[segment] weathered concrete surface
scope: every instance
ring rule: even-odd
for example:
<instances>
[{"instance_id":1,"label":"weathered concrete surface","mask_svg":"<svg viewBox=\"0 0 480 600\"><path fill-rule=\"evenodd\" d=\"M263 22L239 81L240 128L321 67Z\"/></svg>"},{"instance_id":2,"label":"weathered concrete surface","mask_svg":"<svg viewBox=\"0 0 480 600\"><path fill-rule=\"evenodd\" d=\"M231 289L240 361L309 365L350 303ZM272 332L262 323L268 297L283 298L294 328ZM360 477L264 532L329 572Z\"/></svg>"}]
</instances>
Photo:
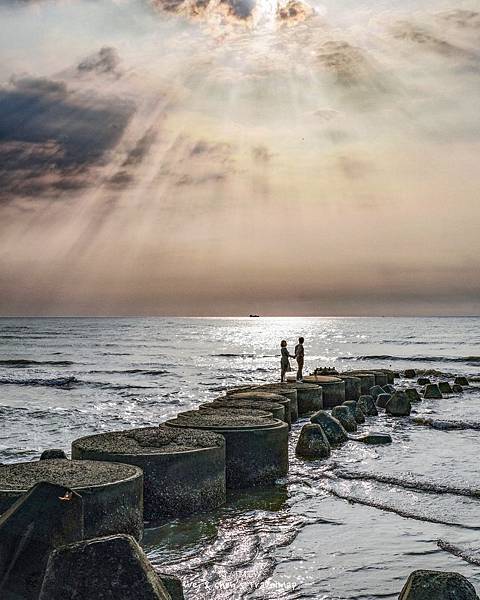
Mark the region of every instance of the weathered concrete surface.
<instances>
[{"instance_id":1,"label":"weathered concrete surface","mask_svg":"<svg viewBox=\"0 0 480 600\"><path fill-rule=\"evenodd\" d=\"M442 394L437 384L428 384L425 389L424 396L425 399L439 399L443 398Z\"/></svg>"},{"instance_id":2,"label":"weathered concrete surface","mask_svg":"<svg viewBox=\"0 0 480 600\"><path fill-rule=\"evenodd\" d=\"M458 573L454 572L448 572L424 570L416 570L411 573L399 596L399 600L478 600L478 597L473 586L465 577Z\"/></svg>"},{"instance_id":3,"label":"weathered concrete surface","mask_svg":"<svg viewBox=\"0 0 480 600\"><path fill-rule=\"evenodd\" d=\"M388 444L392 442L392 438L388 433L378 432L369 432L358 435L349 435L349 440L360 442L367 444L374 445L379 445Z\"/></svg>"},{"instance_id":4,"label":"weathered concrete surface","mask_svg":"<svg viewBox=\"0 0 480 600\"><path fill-rule=\"evenodd\" d=\"M452 389L454 393L462 393L463 391L463 386L462 386L458 384L453 384Z\"/></svg>"},{"instance_id":5,"label":"weathered concrete surface","mask_svg":"<svg viewBox=\"0 0 480 600\"><path fill-rule=\"evenodd\" d=\"M319 385L311 383L306 383L289 382L287 385L296 390L297 394L298 415L301 416L309 414L323 408L323 393L322 389Z\"/></svg>"},{"instance_id":6,"label":"weathered concrete surface","mask_svg":"<svg viewBox=\"0 0 480 600\"><path fill-rule=\"evenodd\" d=\"M247 392L241 392L229 395L232 398L243 399L253 401L257 401L272 402L280 404L284 407L284 417L280 420L283 420L291 426L291 411L290 409L291 403L289 399L282 395L271 392L252 390Z\"/></svg>"},{"instance_id":7,"label":"weathered concrete surface","mask_svg":"<svg viewBox=\"0 0 480 600\"><path fill-rule=\"evenodd\" d=\"M72 443L72 458L83 459L129 464L141 468L144 474L144 518L148 521L157 521L166 517L175 517L213 509L225 503L226 497L225 462L225 442L223 436L206 431L170 428L166 426L158 426L98 434L78 439Z\"/></svg>"},{"instance_id":8,"label":"weathered concrete surface","mask_svg":"<svg viewBox=\"0 0 480 600\"><path fill-rule=\"evenodd\" d=\"M340 379L344 381L345 385L345 401L357 401L361 394L361 382L360 378L353 375L342 375L344 374L336 376Z\"/></svg>"},{"instance_id":9,"label":"weathered concrete surface","mask_svg":"<svg viewBox=\"0 0 480 600\"><path fill-rule=\"evenodd\" d=\"M380 394L382 394L386 393L384 389L380 386L376 385L369 389L368 395L371 395L374 399L375 402Z\"/></svg>"},{"instance_id":10,"label":"weathered concrete surface","mask_svg":"<svg viewBox=\"0 0 480 600\"><path fill-rule=\"evenodd\" d=\"M382 393L377 396L376 401L376 405L378 408L385 409L387 404L389 401L392 395L390 394Z\"/></svg>"},{"instance_id":11,"label":"weathered concrete surface","mask_svg":"<svg viewBox=\"0 0 480 600\"><path fill-rule=\"evenodd\" d=\"M453 390L449 382L447 381L442 381L438 383L438 386L442 394L452 394L453 392Z\"/></svg>"},{"instance_id":12,"label":"weathered concrete surface","mask_svg":"<svg viewBox=\"0 0 480 600\"><path fill-rule=\"evenodd\" d=\"M373 397L369 395L363 395L359 397L358 404L359 408L363 411L365 415L370 416L378 416L378 411L374 401Z\"/></svg>"},{"instance_id":13,"label":"weathered concrete surface","mask_svg":"<svg viewBox=\"0 0 480 600\"><path fill-rule=\"evenodd\" d=\"M391 396L385 407L386 413L392 416L397 416L397 417L410 415L411 409L411 405L410 401L405 393L406 392L398 391Z\"/></svg>"},{"instance_id":14,"label":"weathered concrete surface","mask_svg":"<svg viewBox=\"0 0 480 600\"><path fill-rule=\"evenodd\" d=\"M463 387L468 387L469 385L469 381L466 377L462 376L458 376L454 378L454 383L462 386Z\"/></svg>"},{"instance_id":15,"label":"weathered concrete surface","mask_svg":"<svg viewBox=\"0 0 480 600\"><path fill-rule=\"evenodd\" d=\"M285 383L273 383L271 384L263 384L258 386L253 389L256 391L262 391L276 393L281 395L285 397L290 400L290 414L292 424L298 420L298 404L297 391L287 384Z\"/></svg>"},{"instance_id":16,"label":"weathered concrete surface","mask_svg":"<svg viewBox=\"0 0 480 600\"><path fill-rule=\"evenodd\" d=\"M347 432L340 421L324 410L320 410L313 415L309 420L313 423L321 426L328 440L331 445L338 445L342 444L348 440L348 436Z\"/></svg>"},{"instance_id":17,"label":"weathered concrete surface","mask_svg":"<svg viewBox=\"0 0 480 600\"><path fill-rule=\"evenodd\" d=\"M43 451L41 455L39 460L61 459L67 459L67 455L66 454L62 449L48 449Z\"/></svg>"},{"instance_id":18,"label":"weathered concrete surface","mask_svg":"<svg viewBox=\"0 0 480 600\"><path fill-rule=\"evenodd\" d=\"M303 377L306 384L313 384L319 386L322 391L322 407L310 407L309 413L320 408L324 408L328 409L341 404L345 401L345 382L340 378L332 376L311 375Z\"/></svg>"},{"instance_id":19,"label":"weathered concrete surface","mask_svg":"<svg viewBox=\"0 0 480 600\"><path fill-rule=\"evenodd\" d=\"M175 575L167 574L156 571L158 576L166 590L170 596L171 600L185 600L183 589L183 585L181 579Z\"/></svg>"},{"instance_id":20,"label":"weathered concrete surface","mask_svg":"<svg viewBox=\"0 0 480 600\"><path fill-rule=\"evenodd\" d=\"M353 432L357 431L357 424L350 410L347 406L337 406L332 409L332 416L339 420L347 432Z\"/></svg>"},{"instance_id":21,"label":"weathered concrete surface","mask_svg":"<svg viewBox=\"0 0 480 600\"><path fill-rule=\"evenodd\" d=\"M42 482L35 485L15 502L0 518L0 598L5 599L37 600L39 595L49 554L56 548L84 538L84 519L82 498L77 494L68 488L46 482Z\"/></svg>"},{"instance_id":22,"label":"weathered concrete surface","mask_svg":"<svg viewBox=\"0 0 480 600\"><path fill-rule=\"evenodd\" d=\"M410 401L411 402L420 402L422 399L420 395L417 390L418 389L412 388L408 388L404 390L406 394Z\"/></svg>"},{"instance_id":23,"label":"weathered concrete surface","mask_svg":"<svg viewBox=\"0 0 480 600\"><path fill-rule=\"evenodd\" d=\"M170 596L139 545L130 535L114 535L70 544L54 551L50 556L39 600L172 600Z\"/></svg>"},{"instance_id":24,"label":"weathered concrete surface","mask_svg":"<svg viewBox=\"0 0 480 600\"><path fill-rule=\"evenodd\" d=\"M327 458L330 456L331 450L329 442L321 426L313 423L308 423L303 426L296 446L296 455L306 458L315 459Z\"/></svg>"},{"instance_id":25,"label":"weathered concrete surface","mask_svg":"<svg viewBox=\"0 0 480 600\"><path fill-rule=\"evenodd\" d=\"M365 415L362 410L358 407L358 405L356 401L350 400L352 401L345 401L342 406L347 406L350 410L356 422L359 424L365 423Z\"/></svg>"},{"instance_id":26,"label":"weathered concrete surface","mask_svg":"<svg viewBox=\"0 0 480 600\"><path fill-rule=\"evenodd\" d=\"M241 411L235 411L236 414L216 412L212 413L204 411L189 411L180 414L174 419L167 421L166 425L170 427L193 428L203 430L209 430L223 435L226 442L226 478L227 488L241 488L265 485L271 485L277 478L282 477L288 472L288 424L270 417L263 417L248 415L236 415Z\"/></svg>"},{"instance_id":27,"label":"weathered concrete surface","mask_svg":"<svg viewBox=\"0 0 480 600\"><path fill-rule=\"evenodd\" d=\"M391 384L386 384L388 385L383 386L384 391L388 393L393 394L396 390L395 386Z\"/></svg>"},{"instance_id":28,"label":"weathered concrete surface","mask_svg":"<svg viewBox=\"0 0 480 600\"><path fill-rule=\"evenodd\" d=\"M0 465L0 514L6 510L29 489L38 482L47 481L73 490L82 496L84 507L84 531L87 538L116 533L128 533L140 539L143 533L143 474L140 468L130 465L106 462L54 459L5 465Z\"/></svg>"},{"instance_id":29,"label":"weathered concrete surface","mask_svg":"<svg viewBox=\"0 0 480 600\"><path fill-rule=\"evenodd\" d=\"M404 372L404 377L409 379L413 379L415 378L417 374L415 369L406 369Z\"/></svg>"},{"instance_id":30,"label":"weathered concrete surface","mask_svg":"<svg viewBox=\"0 0 480 600\"><path fill-rule=\"evenodd\" d=\"M344 375L349 375L354 376L360 380L361 388L361 394L365 395L369 394L369 390L375 385L375 375L371 373L363 371L346 371L341 374Z\"/></svg>"},{"instance_id":31,"label":"weathered concrete surface","mask_svg":"<svg viewBox=\"0 0 480 600\"><path fill-rule=\"evenodd\" d=\"M226 410L251 409L269 413L274 418L287 422L285 418L285 408L281 404L259 400L251 400L243 398L239 398L235 395L231 395L229 396L219 397L210 402L202 404L198 407L201 410L221 409Z\"/></svg>"},{"instance_id":32,"label":"weathered concrete surface","mask_svg":"<svg viewBox=\"0 0 480 600\"><path fill-rule=\"evenodd\" d=\"M417 379L417 384L421 386L425 386L431 383L431 381L429 378L425 377L421 377Z\"/></svg>"}]
</instances>

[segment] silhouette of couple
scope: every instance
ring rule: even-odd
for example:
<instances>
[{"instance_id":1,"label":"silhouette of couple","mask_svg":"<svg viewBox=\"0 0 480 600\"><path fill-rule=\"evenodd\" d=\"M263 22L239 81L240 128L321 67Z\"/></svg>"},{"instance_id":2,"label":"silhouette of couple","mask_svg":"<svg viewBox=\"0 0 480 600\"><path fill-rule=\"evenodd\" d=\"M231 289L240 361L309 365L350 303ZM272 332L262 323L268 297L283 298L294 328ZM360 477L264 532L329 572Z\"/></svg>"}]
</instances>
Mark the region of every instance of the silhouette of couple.
<instances>
[{"instance_id":1,"label":"silhouette of couple","mask_svg":"<svg viewBox=\"0 0 480 600\"><path fill-rule=\"evenodd\" d=\"M291 357L297 361L297 371L296 380L302 383L303 379L304 351L304 337L299 337L298 343L295 347L295 354L293 355L289 354L286 340L281 340L281 382L284 382L286 373L292 371L289 360Z\"/></svg>"}]
</instances>

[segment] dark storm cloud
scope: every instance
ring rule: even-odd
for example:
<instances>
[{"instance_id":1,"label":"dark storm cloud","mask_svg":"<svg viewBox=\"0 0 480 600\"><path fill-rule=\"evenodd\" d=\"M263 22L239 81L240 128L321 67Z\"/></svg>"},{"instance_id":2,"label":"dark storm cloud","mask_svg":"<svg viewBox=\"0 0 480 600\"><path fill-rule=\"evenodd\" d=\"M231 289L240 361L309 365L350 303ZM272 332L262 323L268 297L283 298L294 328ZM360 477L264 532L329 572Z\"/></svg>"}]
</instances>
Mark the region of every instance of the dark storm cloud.
<instances>
[{"instance_id":1,"label":"dark storm cloud","mask_svg":"<svg viewBox=\"0 0 480 600\"><path fill-rule=\"evenodd\" d=\"M0 198L10 199L16 196L59 195L64 191L84 187L90 183L91 169L105 162L107 152L115 147L135 110L133 102L113 97L104 97L91 93L80 93L69 90L64 82L43 78L23 78L10 81L10 85L0 88Z\"/></svg>"},{"instance_id":2,"label":"dark storm cloud","mask_svg":"<svg viewBox=\"0 0 480 600\"><path fill-rule=\"evenodd\" d=\"M120 72L118 68L120 61L118 54L115 48L111 47L102 47L98 52L86 58L79 63L76 70L80 73L112 74L116 76L120 76Z\"/></svg>"}]
</instances>

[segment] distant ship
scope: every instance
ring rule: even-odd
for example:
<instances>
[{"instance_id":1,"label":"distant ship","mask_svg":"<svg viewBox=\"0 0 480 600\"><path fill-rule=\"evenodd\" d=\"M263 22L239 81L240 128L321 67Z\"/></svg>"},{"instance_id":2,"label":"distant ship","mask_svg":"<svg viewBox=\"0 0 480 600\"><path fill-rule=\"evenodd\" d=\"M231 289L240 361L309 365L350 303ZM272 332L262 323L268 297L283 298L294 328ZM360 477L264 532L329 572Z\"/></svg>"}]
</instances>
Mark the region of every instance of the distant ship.
<instances>
[{"instance_id":1,"label":"distant ship","mask_svg":"<svg viewBox=\"0 0 480 600\"><path fill-rule=\"evenodd\" d=\"M249 316L252 318L257 318L260 316L257 314L250 314Z\"/></svg>"}]
</instances>

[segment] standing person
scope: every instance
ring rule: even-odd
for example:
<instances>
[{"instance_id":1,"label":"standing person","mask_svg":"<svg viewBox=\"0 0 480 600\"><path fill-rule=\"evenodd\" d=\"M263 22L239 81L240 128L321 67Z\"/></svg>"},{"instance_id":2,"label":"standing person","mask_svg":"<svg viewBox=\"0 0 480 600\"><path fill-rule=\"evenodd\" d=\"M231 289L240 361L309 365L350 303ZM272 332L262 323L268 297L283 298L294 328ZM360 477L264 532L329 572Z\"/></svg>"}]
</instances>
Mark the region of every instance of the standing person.
<instances>
[{"instance_id":1,"label":"standing person","mask_svg":"<svg viewBox=\"0 0 480 600\"><path fill-rule=\"evenodd\" d=\"M304 337L299 337L299 343L295 347L295 357L298 366L296 380L303 383L303 377L304 355L304 347L303 345L304 341Z\"/></svg>"},{"instance_id":2,"label":"standing person","mask_svg":"<svg viewBox=\"0 0 480 600\"><path fill-rule=\"evenodd\" d=\"M283 383L285 380L285 374L292 370L290 365L289 358L295 358L294 356L289 354L287 347L287 343L284 339L281 342L281 382Z\"/></svg>"}]
</instances>

